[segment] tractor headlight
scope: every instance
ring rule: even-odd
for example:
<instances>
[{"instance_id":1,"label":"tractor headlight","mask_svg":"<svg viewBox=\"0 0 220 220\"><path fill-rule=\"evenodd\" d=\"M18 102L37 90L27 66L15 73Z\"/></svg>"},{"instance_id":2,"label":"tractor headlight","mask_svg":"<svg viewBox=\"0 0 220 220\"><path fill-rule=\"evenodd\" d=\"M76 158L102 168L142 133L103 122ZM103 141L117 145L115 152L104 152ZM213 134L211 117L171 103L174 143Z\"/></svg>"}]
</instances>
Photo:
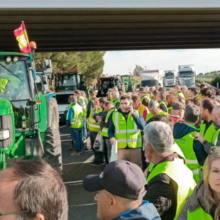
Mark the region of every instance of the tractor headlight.
<instances>
[{"instance_id":1,"label":"tractor headlight","mask_svg":"<svg viewBox=\"0 0 220 220\"><path fill-rule=\"evenodd\" d=\"M7 56L5 60L7 63L10 63L12 59L11 58L10 56Z\"/></svg>"},{"instance_id":2,"label":"tractor headlight","mask_svg":"<svg viewBox=\"0 0 220 220\"><path fill-rule=\"evenodd\" d=\"M0 140L5 140L9 138L10 136L10 131L7 129L4 129L0 130Z\"/></svg>"}]
</instances>

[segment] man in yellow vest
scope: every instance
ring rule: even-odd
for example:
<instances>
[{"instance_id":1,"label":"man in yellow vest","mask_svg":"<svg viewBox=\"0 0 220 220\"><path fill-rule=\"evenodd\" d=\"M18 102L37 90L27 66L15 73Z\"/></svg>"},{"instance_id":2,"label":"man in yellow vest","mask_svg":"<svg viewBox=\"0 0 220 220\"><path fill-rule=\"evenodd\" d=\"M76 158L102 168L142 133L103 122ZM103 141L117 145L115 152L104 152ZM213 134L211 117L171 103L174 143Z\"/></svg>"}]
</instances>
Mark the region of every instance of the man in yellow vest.
<instances>
[{"instance_id":1,"label":"man in yellow vest","mask_svg":"<svg viewBox=\"0 0 220 220\"><path fill-rule=\"evenodd\" d=\"M177 92L177 95L183 98L185 98L184 94L182 93L181 88L179 85L176 85L175 88Z\"/></svg>"},{"instance_id":2,"label":"man in yellow vest","mask_svg":"<svg viewBox=\"0 0 220 220\"><path fill-rule=\"evenodd\" d=\"M212 119L214 126L214 127L216 130L216 131L213 136L211 141L207 141L200 133L196 133L194 134L195 138L201 142L204 146L204 149L208 155L210 152L211 147L215 146L219 147L220 145L220 106L217 106L213 108L212 113Z\"/></svg>"},{"instance_id":3,"label":"man in yellow vest","mask_svg":"<svg viewBox=\"0 0 220 220\"><path fill-rule=\"evenodd\" d=\"M101 135L103 136L104 142L104 152L105 162L107 165L110 161L111 153L111 145L110 140L108 136L108 131L110 120L112 117L112 115L115 110L113 103L110 102L110 101L106 101L108 102L105 102L105 110L107 113L105 117L103 117L102 122L101 129L102 127Z\"/></svg>"},{"instance_id":4,"label":"man in yellow vest","mask_svg":"<svg viewBox=\"0 0 220 220\"><path fill-rule=\"evenodd\" d=\"M150 100L150 94L148 93L147 92L145 88L144 87L140 87L138 93L138 95L142 104L147 107L148 107Z\"/></svg>"},{"instance_id":5,"label":"man in yellow vest","mask_svg":"<svg viewBox=\"0 0 220 220\"><path fill-rule=\"evenodd\" d=\"M137 111L133 109L131 102L131 97L127 95L123 95L120 100L121 102L119 111L113 113L110 123L108 131L108 135L110 139L111 144L114 145L117 139L118 155L118 160L127 160L138 165L142 169L141 153L142 147L141 130L144 130L145 122L141 114Z\"/></svg>"},{"instance_id":6,"label":"man in yellow vest","mask_svg":"<svg viewBox=\"0 0 220 220\"><path fill-rule=\"evenodd\" d=\"M94 155L94 161L90 164L95 166L99 166L103 165L103 153L101 152L97 152L94 148L95 138L96 140L97 135L100 130L100 126L101 124L97 119L97 115L103 111L103 110L100 105L99 98L96 98L94 102L94 108L92 108L88 121L88 127L90 135L91 145L92 150Z\"/></svg>"},{"instance_id":7,"label":"man in yellow vest","mask_svg":"<svg viewBox=\"0 0 220 220\"><path fill-rule=\"evenodd\" d=\"M115 110L118 110L120 106L119 92L117 91L116 91L112 93L112 103L114 104Z\"/></svg>"},{"instance_id":8,"label":"man in yellow vest","mask_svg":"<svg viewBox=\"0 0 220 220\"><path fill-rule=\"evenodd\" d=\"M195 139L193 135L193 134L198 132L198 130L195 126L195 125L199 119L200 113L200 109L198 106L194 105L187 105L186 108L184 117L185 119L184 123L179 122L174 125L174 130L173 132L175 141L182 151L186 159L186 163L189 169L192 170L195 181L198 183L199 179L200 179L201 167L204 163L207 156L207 155L202 145L198 140L193 140Z\"/></svg>"},{"instance_id":9,"label":"man in yellow vest","mask_svg":"<svg viewBox=\"0 0 220 220\"><path fill-rule=\"evenodd\" d=\"M176 152L173 152L173 136L171 127L167 124L163 122L156 121L150 123L145 126L144 133L145 154L149 161L154 164L153 168L147 176L147 192L144 198L155 205L160 215L162 220L177 220L180 212L185 203L185 201L189 195L193 192L195 185L196 185L192 173L184 163L184 159L180 158Z\"/></svg>"},{"instance_id":10,"label":"man in yellow vest","mask_svg":"<svg viewBox=\"0 0 220 220\"><path fill-rule=\"evenodd\" d=\"M157 92L156 99L154 99L158 102L161 110L168 113L168 111L167 107L165 103L166 98L166 94L163 92L159 92L158 94Z\"/></svg>"},{"instance_id":11,"label":"man in yellow vest","mask_svg":"<svg viewBox=\"0 0 220 220\"><path fill-rule=\"evenodd\" d=\"M83 144L82 139L83 119L83 111L82 107L78 104L77 105L77 100L76 96L70 96L69 100L71 104L71 107L69 108L68 117L68 126L70 127L72 139L74 140L75 144L75 152L70 154L72 155L70 156L79 156L82 152L82 148Z\"/></svg>"},{"instance_id":12,"label":"man in yellow vest","mask_svg":"<svg viewBox=\"0 0 220 220\"><path fill-rule=\"evenodd\" d=\"M211 142L213 136L216 131L216 129L214 127L212 120L212 111L215 106L215 104L213 100L209 99L206 99L202 101L200 105L201 118L203 121L203 122L200 129L200 133L204 138L206 141Z\"/></svg>"},{"instance_id":13,"label":"man in yellow vest","mask_svg":"<svg viewBox=\"0 0 220 220\"><path fill-rule=\"evenodd\" d=\"M156 101L151 101L149 104L149 110L150 112L147 116L147 121L151 118L157 115L164 115L169 116L169 115L168 113L161 110L158 102Z\"/></svg>"},{"instance_id":14,"label":"man in yellow vest","mask_svg":"<svg viewBox=\"0 0 220 220\"><path fill-rule=\"evenodd\" d=\"M96 98L96 93L93 89L92 91L89 91L89 97L87 109L87 113L86 118L88 123L88 119L90 115L90 113L91 111L94 106L94 102Z\"/></svg>"}]
</instances>

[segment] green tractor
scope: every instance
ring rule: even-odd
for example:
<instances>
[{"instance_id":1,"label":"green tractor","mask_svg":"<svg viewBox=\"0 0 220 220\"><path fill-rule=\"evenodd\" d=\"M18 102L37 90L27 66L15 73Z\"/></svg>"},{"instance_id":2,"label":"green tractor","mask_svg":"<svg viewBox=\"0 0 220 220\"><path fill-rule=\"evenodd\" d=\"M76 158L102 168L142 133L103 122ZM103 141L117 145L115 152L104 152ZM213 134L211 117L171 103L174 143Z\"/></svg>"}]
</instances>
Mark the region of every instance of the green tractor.
<instances>
[{"instance_id":1,"label":"green tractor","mask_svg":"<svg viewBox=\"0 0 220 220\"><path fill-rule=\"evenodd\" d=\"M123 82L125 88L125 92L134 92L135 90L135 85L133 80L130 75L121 75L121 79Z\"/></svg>"},{"instance_id":2,"label":"green tractor","mask_svg":"<svg viewBox=\"0 0 220 220\"><path fill-rule=\"evenodd\" d=\"M42 61L43 67L43 73L35 76L32 67L29 55L21 53L11 52L0 52L0 136L0 169L5 169L9 159L18 158L33 159L40 158L45 160L54 167L58 167L62 169L62 158L61 143L59 129L59 116L57 103L54 94L50 94L47 82L47 77L52 71L52 66L51 61L47 59Z\"/></svg>"}]
</instances>

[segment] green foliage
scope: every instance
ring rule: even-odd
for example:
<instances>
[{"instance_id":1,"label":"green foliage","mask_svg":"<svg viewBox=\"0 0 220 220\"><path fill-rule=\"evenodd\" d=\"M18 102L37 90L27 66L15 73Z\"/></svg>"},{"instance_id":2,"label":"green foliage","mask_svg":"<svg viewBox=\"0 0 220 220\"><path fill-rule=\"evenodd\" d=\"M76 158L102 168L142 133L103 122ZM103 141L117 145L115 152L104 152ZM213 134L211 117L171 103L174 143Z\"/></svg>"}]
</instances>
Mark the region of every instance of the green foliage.
<instances>
[{"instance_id":1,"label":"green foliage","mask_svg":"<svg viewBox=\"0 0 220 220\"><path fill-rule=\"evenodd\" d=\"M217 87L217 82L218 82L220 86L220 77L217 77L211 81L211 85Z\"/></svg>"},{"instance_id":2,"label":"green foliage","mask_svg":"<svg viewBox=\"0 0 220 220\"><path fill-rule=\"evenodd\" d=\"M67 72L71 72L71 70L76 64L77 66L77 71L83 74L83 78L86 83L87 84L95 81L93 80L98 78L98 74L102 74L104 65L104 60L103 58L105 54L105 51L90 51L88 52L70 52L48 53L36 53L35 56L36 70L38 71L42 71L41 68L41 63L42 59L46 58L50 58L52 60L53 70L54 73L59 73L60 71Z\"/></svg>"}]
</instances>

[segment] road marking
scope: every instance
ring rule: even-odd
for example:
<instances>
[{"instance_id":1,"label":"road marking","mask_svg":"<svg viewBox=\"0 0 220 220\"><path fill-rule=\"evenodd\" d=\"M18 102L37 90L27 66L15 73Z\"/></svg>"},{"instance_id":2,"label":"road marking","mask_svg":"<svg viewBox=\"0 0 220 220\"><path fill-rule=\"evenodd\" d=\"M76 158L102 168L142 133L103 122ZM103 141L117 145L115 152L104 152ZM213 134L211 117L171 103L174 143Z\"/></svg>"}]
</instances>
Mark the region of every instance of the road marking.
<instances>
[{"instance_id":1,"label":"road marking","mask_svg":"<svg viewBox=\"0 0 220 220\"><path fill-rule=\"evenodd\" d=\"M73 139L69 139L65 140L61 140L61 142L73 141L71 140Z\"/></svg>"},{"instance_id":2,"label":"road marking","mask_svg":"<svg viewBox=\"0 0 220 220\"><path fill-rule=\"evenodd\" d=\"M59 129L60 129L68 126L66 125L62 125L64 126L60 126Z\"/></svg>"},{"instance_id":3,"label":"road marking","mask_svg":"<svg viewBox=\"0 0 220 220\"><path fill-rule=\"evenodd\" d=\"M74 162L63 164L63 166L67 165L80 164L85 163L89 163L93 161L94 159L94 155L93 155L86 160L82 162Z\"/></svg>"},{"instance_id":4,"label":"road marking","mask_svg":"<svg viewBox=\"0 0 220 220\"><path fill-rule=\"evenodd\" d=\"M62 137L63 136L72 136L69 134L61 134L60 136Z\"/></svg>"},{"instance_id":5,"label":"road marking","mask_svg":"<svg viewBox=\"0 0 220 220\"><path fill-rule=\"evenodd\" d=\"M74 205L68 206L71 207L84 206L98 205L97 204L97 203L91 203L87 204Z\"/></svg>"}]
</instances>

